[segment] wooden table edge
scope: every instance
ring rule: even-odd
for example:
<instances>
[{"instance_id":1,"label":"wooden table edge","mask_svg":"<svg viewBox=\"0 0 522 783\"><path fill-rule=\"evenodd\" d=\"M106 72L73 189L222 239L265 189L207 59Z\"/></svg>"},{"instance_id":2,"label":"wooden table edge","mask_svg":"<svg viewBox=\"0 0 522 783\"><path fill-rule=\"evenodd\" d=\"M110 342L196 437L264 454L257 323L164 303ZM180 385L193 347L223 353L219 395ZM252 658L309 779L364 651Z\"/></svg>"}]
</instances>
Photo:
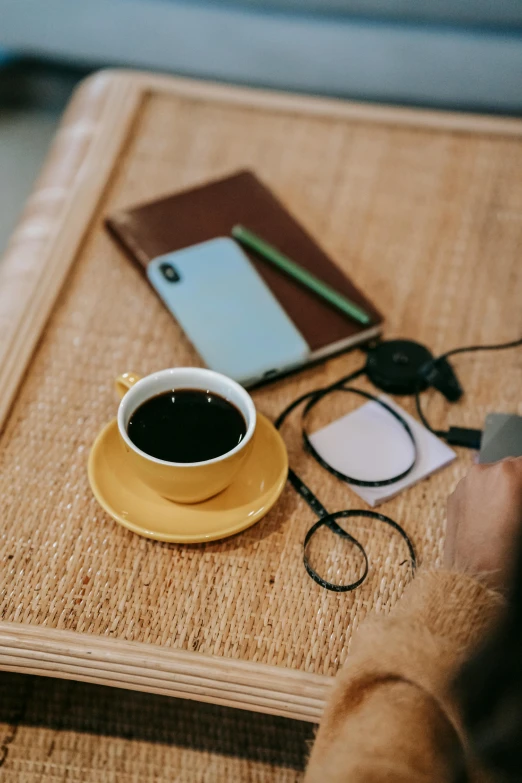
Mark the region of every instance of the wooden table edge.
<instances>
[{"instance_id":1,"label":"wooden table edge","mask_svg":"<svg viewBox=\"0 0 522 783\"><path fill-rule=\"evenodd\" d=\"M321 716L326 696L333 678L286 668L170 648L141 642L117 641L113 638L11 622L2 622L0 626L0 670L69 679L203 701L306 721L317 722Z\"/></svg>"}]
</instances>

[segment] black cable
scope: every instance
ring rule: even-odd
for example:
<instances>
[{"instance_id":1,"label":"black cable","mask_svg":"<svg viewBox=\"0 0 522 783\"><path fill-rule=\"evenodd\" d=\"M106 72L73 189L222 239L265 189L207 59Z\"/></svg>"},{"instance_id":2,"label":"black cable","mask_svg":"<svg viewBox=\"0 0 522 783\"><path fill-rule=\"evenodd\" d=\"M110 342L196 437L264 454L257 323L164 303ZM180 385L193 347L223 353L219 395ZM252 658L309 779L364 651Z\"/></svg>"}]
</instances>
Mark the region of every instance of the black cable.
<instances>
[{"instance_id":1,"label":"black cable","mask_svg":"<svg viewBox=\"0 0 522 783\"><path fill-rule=\"evenodd\" d=\"M302 403L306 402L302 417L302 435L305 448L320 465L330 473L346 483L360 486L379 487L394 483L410 473L417 461L417 444L407 421L397 412L377 397L366 392L345 385L364 374L364 367L328 386L305 393L288 405L276 420L275 425L279 430L290 413ZM355 393L377 403L395 418L403 428L413 444L413 458L409 467L396 476L378 481L366 481L348 476L335 469L324 460L312 446L305 428L305 422L308 414L319 401L335 391ZM294 471L289 469L288 479L296 491L305 501L318 518L306 534L303 544L303 560L306 571L313 580L323 588L336 592L346 592L354 590L364 582L369 572L369 560L363 545L351 534L343 529L336 520L340 518L361 517L374 519L386 524L398 532L405 542L408 548L412 570L416 570L416 557L413 545L407 533L397 522L382 514L367 510L346 510L330 513L309 488ZM364 566L362 575L349 584L341 584L333 583L320 576L310 563L307 552L308 546L312 538L324 525L334 534L348 541L359 551L363 558Z\"/></svg>"},{"instance_id":2,"label":"black cable","mask_svg":"<svg viewBox=\"0 0 522 783\"><path fill-rule=\"evenodd\" d=\"M287 406L277 418L274 423L275 428L279 430L290 413L304 401L319 395L324 396L334 390L338 387L354 380L364 374L365 368L363 367L356 371L355 371L333 383L328 386L312 390L302 395Z\"/></svg>"},{"instance_id":3,"label":"black cable","mask_svg":"<svg viewBox=\"0 0 522 783\"><path fill-rule=\"evenodd\" d=\"M327 394L336 391L356 394L370 401L376 402L392 416L402 427L408 436L413 447L413 457L407 468L392 477L375 481L362 480L342 473L326 462L313 446L305 429L306 417L315 405L326 395L322 394L310 400L305 407L302 420L303 427L302 432L303 441L305 448L323 468L339 479L351 485L376 488L391 485L404 478L409 474L416 464L418 456L417 445L412 431L407 421L384 401L372 394L349 386L339 385L325 393Z\"/></svg>"},{"instance_id":4,"label":"black cable","mask_svg":"<svg viewBox=\"0 0 522 783\"><path fill-rule=\"evenodd\" d=\"M369 572L369 561L363 545L349 533L337 524L336 520L340 518L357 517L363 517L377 520L388 525L398 532L406 543L410 557L413 573L416 569L416 554L410 539L402 527L388 516L370 510L343 510L319 519L308 531L304 540L304 565L311 578L324 588L336 592L349 592L362 585ZM331 531L351 542L361 553L364 559L364 567L362 575L349 585L341 585L324 580L310 564L307 554L307 547L312 537L322 525L327 525Z\"/></svg>"},{"instance_id":5,"label":"black cable","mask_svg":"<svg viewBox=\"0 0 522 783\"><path fill-rule=\"evenodd\" d=\"M469 428L461 428L453 427L447 430L437 430L432 427L428 421L422 409L421 402L422 380L419 381L415 394L416 409L419 417L424 426L435 435L446 440L454 445L460 445L475 448L480 445L480 437L481 431ZM490 345L474 345L457 348L446 352L429 363L431 369L439 363L459 354L472 352L504 350L522 346L522 338L505 343Z\"/></svg>"},{"instance_id":6,"label":"black cable","mask_svg":"<svg viewBox=\"0 0 522 783\"><path fill-rule=\"evenodd\" d=\"M434 361L439 361L461 353L497 350L504 350L522 346L522 337L512 341L505 343L489 345L475 345L453 349L443 354Z\"/></svg>"},{"instance_id":7,"label":"black cable","mask_svg":"<svg viewBox=\"0 0 522 783\"><path fill-rule=\"evenodd\" d=\"M300 405L306 403L302 417L302 436L305 449L322 467L345 483L361 486L378 487L395 483L410 473L416 463L417 447L412 431L404 418L379 398L366 392L346 385L365 373L364 367L327 386L305 393L288 405L274 423L279 430L290 413ZM411 439L414 451L413 461L407 469L397 476L373 482L366 481L345 475L327 463L313 447L305 427L307 416L317 403L335 391L354 393L376 402L397 420ZM303 561L308 574L321 586L334 592L345 592L354 590L364 582L369 572L369 560L363 545L351 534L342 528L336 520L341 518L360 517L375 519L388 525L400 534L408 548L411 567L414 572L417 564L414 548L408 535L398 523L382 514L366 510L346 510L330 513L314 494L293 470L289 470L288 478L293 487L319 518L305 535ZM307 553L307 548L313 536L323 526L328 527L331 532L351 543L362 555L364 567L362 574L350 584L336 584L323 579L311 565ZM431 372L453 355L470 352L501 350L522 346L522 338L507 343L492 345L475 345L453 349L430 361L423 368L415 393L417 413L422 423L430 432L452 444L476 448L480 446L481 431L468 428L451 427L448 431L432 429L422 409L420 395ZM457 393L462 393L455 377Z\"/></svg>"},{"instance_id":8,"label":"black cable","mask_svg":"<svg viewBox=\"0 0 522 783\"><path fill-rule=\"evenodd\" d=\"M437 436L443 439L447 433L441 430L436 430L431 426L426 418L421 406L421 398L420 396L423 389L422 379L421 381L420 379L415 392L415 397L416 407L417 413L424 427Z\"/></svg>"}]
</instances>

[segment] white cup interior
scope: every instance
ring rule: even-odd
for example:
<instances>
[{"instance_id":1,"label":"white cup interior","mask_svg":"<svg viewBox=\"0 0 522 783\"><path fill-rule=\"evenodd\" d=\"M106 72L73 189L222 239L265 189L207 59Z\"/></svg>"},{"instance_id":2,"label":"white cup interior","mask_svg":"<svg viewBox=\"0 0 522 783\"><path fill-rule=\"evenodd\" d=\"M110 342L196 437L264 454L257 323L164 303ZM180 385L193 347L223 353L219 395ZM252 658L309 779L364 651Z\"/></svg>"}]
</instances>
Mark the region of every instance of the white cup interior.
<instances>
[{"instance_id":1,"label":"white cup interior","mask_svg":"<svg viewBox=\"0 0 522 783\"><path fill-rule=\"evenodd\" d=\"M186 468L192 465L209 464L220 461L243 448L253 436L256 424L256 413L254 404L250 396L243 387L233 380L219 373L202 368L171 368L154 373L141 379L129 389L121 401L118 411L118 425L121 436L130 448L151 461L162 464L179 465ZM159 394L176 389L196 389L216 393L236 406L244 417L247 428L244 438L232 451L201 463L177 463L167 462L147 454L135 446L127 434L128 424L133 413L143 402Z\"/></svg>"}]
</instances>

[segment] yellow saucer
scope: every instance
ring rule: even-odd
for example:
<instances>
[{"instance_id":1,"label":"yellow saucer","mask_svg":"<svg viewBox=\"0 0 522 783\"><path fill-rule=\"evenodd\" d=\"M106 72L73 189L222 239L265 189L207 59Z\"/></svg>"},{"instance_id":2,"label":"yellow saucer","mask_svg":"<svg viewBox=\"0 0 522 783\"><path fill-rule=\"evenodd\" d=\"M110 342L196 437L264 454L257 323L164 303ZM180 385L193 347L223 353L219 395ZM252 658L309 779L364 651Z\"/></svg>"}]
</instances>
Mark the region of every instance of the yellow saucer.
<instances>
[{"instance_id":1,"label":"yellow saucer","mask_svg":"<svg viewBox=\"0 0 522 783\"><path fill-rule=\"evenodd\" d=\"M217 496L197 504L183 505L165 499L148 487L135 473L128 459L119 434L116 420L111 421L99 434L90 453L88 465L88 476L93 493L100 504L114 520L137 534L164 542L195 543L210 541L230 536L251 526L266 514L278 499L285 485L288 469L288 459L285 445L279 433L264 415L258 413L252 453L232 484Z\"/></svg>"}]
</instances>

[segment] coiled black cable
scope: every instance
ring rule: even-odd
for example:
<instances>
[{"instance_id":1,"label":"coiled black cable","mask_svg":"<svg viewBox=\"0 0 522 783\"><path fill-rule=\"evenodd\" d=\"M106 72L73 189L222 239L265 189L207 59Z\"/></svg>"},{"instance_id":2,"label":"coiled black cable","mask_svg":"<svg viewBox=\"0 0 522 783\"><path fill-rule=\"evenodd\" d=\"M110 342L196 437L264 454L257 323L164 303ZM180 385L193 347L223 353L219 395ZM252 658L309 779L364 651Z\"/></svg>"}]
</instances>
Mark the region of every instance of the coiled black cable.
<instances>
[{"instance_id":1,"label":"coiled black cable","mask_svg":"<svg viewBox=\"0 0 522 783\"><path fill-rule=\"evenodd\" d=\"M364 374L364 367L326 387L308 392L292 402L279 416L274 424L279 430L289 414L300 405L306 402L302 418L302 436L305 449L323 468L345 483L369 487L380 487L395 483L408 475L416 464L417 458L417 445L409 424L402 416L375 395L346 385ZM395 476L376 481L367 481L345 475L328 464L312 446L306 431L306 417L319 401L335 391L354 393L378 404L397 420L408 436L413 446L413 459L407 469ZM336 592L349 592L362 585L369 573L369 560L363 545L350 533L345 530L337 523L337 519L359 517L377 520L393 528L406 542L413 572L417 564L414 547L406 531L396 522L389 517L370 510L345 510L329 513L317 497L294 471L290 469L288 478L295 490L305 501L318 518L306 534L303 545L304 549L303 558L305 569L312 579L323 588ZM313 537L324 525L334 534L350 542L361 554L364 565L362 575L348 584L337 584L324 579L312 566L308 557L308 547Z\"/></svg>"}]
</instances>

